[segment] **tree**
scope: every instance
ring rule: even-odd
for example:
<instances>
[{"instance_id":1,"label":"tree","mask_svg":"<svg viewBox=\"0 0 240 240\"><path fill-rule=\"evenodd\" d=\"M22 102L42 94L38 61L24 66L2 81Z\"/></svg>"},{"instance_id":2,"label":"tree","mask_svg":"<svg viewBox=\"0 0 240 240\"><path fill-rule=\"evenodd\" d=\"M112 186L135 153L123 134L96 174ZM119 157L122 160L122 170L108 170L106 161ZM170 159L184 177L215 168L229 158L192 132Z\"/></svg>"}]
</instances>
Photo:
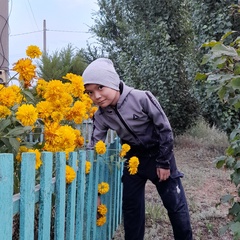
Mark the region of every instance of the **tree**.
<instances>
[{"instance_id":1,"label":"tree","mask_svg":"<svg viewBox=\"0 0 240 240\"><path fill-rule=\"evenodd\" d=\"M195 71L206 72L210 70L207 64L202 65L202 60L203 56L206 52L206 48L201 48L201 45L213 39L219 41L224 34L232 30L237 30L238 24L237 19L237 10L233 11L231 4L237 1L231 0L190 0L190 4L192 13L192 17L193 27L195 37L194 39L197 50L195 55L197 60L196 62ZM228 105L222 105L216 93L213 92L210 98L207 94L207 88L215 84L212 82L207 84L197 81L195 85L195 97L199 100L201 107L201 113L208 122L227 132L231 131L231 127L233 123L238 121L238 115L235 110L230 110ZM230 41L235 37L233 33L226 41ZM234 120L234 114L236 117ZM240 30L238 27L238 31Z\"/></svg>"},{"instance_id":2,"label":"tree","mask_svg":"<svg viewBox=\"0 0 240 240\"><path fill-rule=\"evenodd\" d=\"M90 29L96 35L101 47L115 63L122 79L129 84L137 88L150 90L156 95L168 116L175 132L176 133L181 133L191 125L198 114L196 101L191 94L191 82L188 78L188 72L185 68L191 60L193 47L192 42L193 36L188 13L188 6L186 1L168 0L159 1L157 0L139 1L133 0L129 1L121 0L98 0L99 10L96 15L95 20L95 25Z\"/></svg>"},{"instance_id":3,"label":"tree","mask_svg":"<svg viewBox=\"0 0 240 240\"><path fill-rule=\"evenodd\" d=\"M227 194L221 198L221 202L224 203L228 202L232 205L229 209L229 216L230 220L223 230L224 231L229 228L234 234L234 239L240 239L240 173L240 166L239 162L240 150L240 126L239 121L240 113L239 108L240 110L240 37L238 37L232 42L229 45L225 44L227 37L234 32L228 32L218 41L214 40L203 45L208 48L208 54L204 56L204 64L209 63L211 71L207 73L197 73L197 79L202 80L204 83L215 82L211 85L207 84L207 87L209 94L216 92L221 104L227 106L229 110L233 110L237 113L238 123L232 124L229 136L230 144L226 151L225 155L218 158L215 165L219 168L223 167L232 170L230 175L231 181L235 184L236 188L235 194Z\"/></svg>"},{"instance_id":4,"label":"tree","mask_svg":"<svg viewBox=\"0 0 240 240\"><path fill-rule=\"evenodd\" d=\"M46 54L42 56L41 61L38 65L39 69L38 73L39 77L40 77L47 81L54 79L62 80L64 82L66 81L61 77L64 76L68 73L73 73L78 75L82 75L83 72L87 65L87 64L84 58L83 50L75 51L75 50L72 45L68 45L68 46L60 51L61 52L55 51L51 56L50 54Z\"/></svg>"}]
</instances>

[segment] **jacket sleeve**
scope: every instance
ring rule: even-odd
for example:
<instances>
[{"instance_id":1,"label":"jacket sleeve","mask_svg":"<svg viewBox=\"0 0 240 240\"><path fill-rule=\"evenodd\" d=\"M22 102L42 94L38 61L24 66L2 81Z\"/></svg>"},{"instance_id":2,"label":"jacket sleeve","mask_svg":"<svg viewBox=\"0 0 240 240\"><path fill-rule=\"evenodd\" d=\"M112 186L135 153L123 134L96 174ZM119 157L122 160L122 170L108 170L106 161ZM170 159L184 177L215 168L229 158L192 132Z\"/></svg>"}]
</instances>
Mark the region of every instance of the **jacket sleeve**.
<instances>
[{"instance_id":1,"label":"jacket sleeve","mask_svg":"<svg viewBox=\"0 0 240 240\"><path fill-rule=\"evenodd\" d=\"M170 164L171 160L173 157L173 135L171 127L168 119L160 104L156 98L155 98L151 92L146 92L146 100L145 104L144 109L152 120L156 128L156 130L159 136L159 155L155 162L157 162L156 166L161 168L168 169L170 168Z\"/></svg>"}]
</instances>

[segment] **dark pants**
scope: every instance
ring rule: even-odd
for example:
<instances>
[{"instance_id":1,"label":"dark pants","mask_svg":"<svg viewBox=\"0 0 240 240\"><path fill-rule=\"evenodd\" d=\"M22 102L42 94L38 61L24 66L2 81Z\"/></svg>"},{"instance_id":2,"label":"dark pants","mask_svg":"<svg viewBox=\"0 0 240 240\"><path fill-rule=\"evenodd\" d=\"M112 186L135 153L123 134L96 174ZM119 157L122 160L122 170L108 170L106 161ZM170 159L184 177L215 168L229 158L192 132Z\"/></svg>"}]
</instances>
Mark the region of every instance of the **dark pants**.
<instances>
[{"instance_id":1,"label":"dark pants","mask_svg":"<svg viewBox=\"0 0 240 240\"><path fill-rule=\"evenodd\" d=\"M127 168L125 167L122 179L123 185L123 211L125 235L125 240L144 240L145 222L145 184L148 179L154 183L161 198L164 206L167 210L170 221L172 225L175 240L192 240L192 233L189 214L187 203L183 187L182 186L180 177L176 175L171 177L165 181L159 182L157 177L155 163L152 159L144 159L148 162L142 163L140 160L139 170L136 175L129 175Z\"/></svg>"}]
</instances>

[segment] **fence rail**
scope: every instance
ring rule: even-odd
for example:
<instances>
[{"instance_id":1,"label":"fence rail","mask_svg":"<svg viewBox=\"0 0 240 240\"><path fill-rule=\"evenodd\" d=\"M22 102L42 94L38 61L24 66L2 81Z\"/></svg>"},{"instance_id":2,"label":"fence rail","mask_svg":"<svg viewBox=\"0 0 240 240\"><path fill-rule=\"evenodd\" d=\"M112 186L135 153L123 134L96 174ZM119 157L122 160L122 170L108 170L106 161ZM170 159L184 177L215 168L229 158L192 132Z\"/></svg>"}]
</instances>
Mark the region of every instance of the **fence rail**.
<instances>
[{"instance_id":1,"label":"fence rail","mask_svg":"<svg viewBox=\"0 0 240 240\"><path fill-rule=\"evenodd\" d=\"M105 155L101 156L96 156L93 150L88 151L82 150L70 154L69 160L68 164L74 168L78 175L71 184L66 184L65 179L65 168L66 162L65 153L61 152L54 154L50 152L42 152L42 159L43 163L40 169L40 183L36 186L35 165L35 154L31 153L22 153L21 171L20 193L13 195L14 173L14 160L12 154L0 154L0 240L7 240L13 239L14 231L18 231L18 239L23 240L29 240L33 239L46 240L50 239L61 240L110 240L121 221L121 203L122 195L121 174L123 165L119 162L118 154L120 145L117 138L113 143L109 144ZM106 205L108 209L106 224L100 227L96 226L97 213L98 183L108 181L110 188L109 192L101 196L101 203ZM90 161L92 166L91 170L89 174L85 174L85 164L86 160ZM20 228L16 230L13 224L13 218L19 216Z\"/></svg>"}]
</instances>

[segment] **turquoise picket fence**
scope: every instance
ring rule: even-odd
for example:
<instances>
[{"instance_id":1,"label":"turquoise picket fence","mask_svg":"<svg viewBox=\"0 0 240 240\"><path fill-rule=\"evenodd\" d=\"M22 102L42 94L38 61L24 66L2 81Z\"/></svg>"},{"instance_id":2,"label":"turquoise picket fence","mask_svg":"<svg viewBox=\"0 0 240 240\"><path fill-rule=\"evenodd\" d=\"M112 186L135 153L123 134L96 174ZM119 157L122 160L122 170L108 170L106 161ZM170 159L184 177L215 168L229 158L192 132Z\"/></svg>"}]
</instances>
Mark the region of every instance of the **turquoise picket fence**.
<instances>
[{"instance_id":1,"label":"turquoise picket fence","mask_svg":"<svg viewBox=\"0 0 240 240\"><path fill-rule=\"evenodd\" d=\"M121 175L123 166L120 162L118 156L120 145L117 138L113 143L109 144L107 148L107 152L103 155L96 155L93 150L86 151L82 150L70 153L68 164L76 170L77 176L71 184L66 184L65 179L65 168L66 162L65 153L59 152L54 154L50 152L42 152L42 159L43 163L40 169L39 185L36 185L35 166L35 154L31 153L22 153L21 170L20 193L13 195L14 173L14 162L13 155L8 153L0 154L0 240L7 240L13 239L14 231L18 231L18 239L23 240L31 240L35 239L44 240L52 239L59 240L107 240L112 238L121 221L122 215L121 209L122 193ZM103 203L109 208L106 216L107 220L103 226L98 227L96 224L98 189L98 183L105 182L109 183L110 189L106 194L100 196L102 205ZM86 160L90 161L92 166L89 174L85 174L85 164ZM13 220L17 215L19 219L19 228L13 227ZM55 173L53 178L53 168Z\"/></svg>"}]
</instances>

